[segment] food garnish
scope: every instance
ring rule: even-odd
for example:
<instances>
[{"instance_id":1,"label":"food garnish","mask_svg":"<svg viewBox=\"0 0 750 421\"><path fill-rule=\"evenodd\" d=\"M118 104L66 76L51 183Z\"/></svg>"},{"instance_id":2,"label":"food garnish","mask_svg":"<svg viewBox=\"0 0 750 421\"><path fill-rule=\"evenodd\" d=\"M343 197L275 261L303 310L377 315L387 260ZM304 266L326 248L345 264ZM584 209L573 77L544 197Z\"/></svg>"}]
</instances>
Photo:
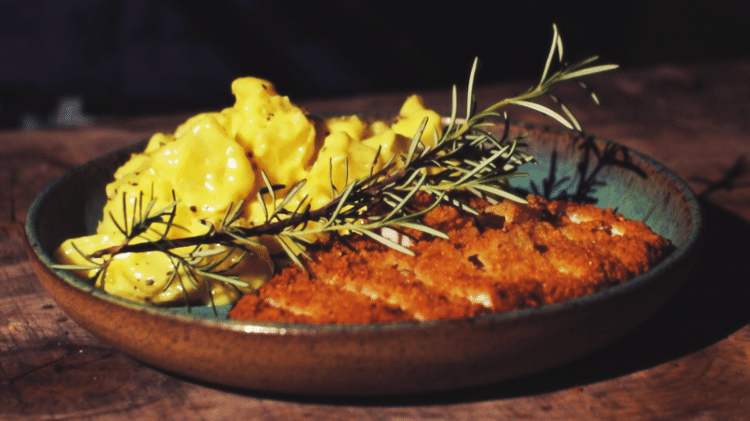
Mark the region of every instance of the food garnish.
<instances>
[{"instance_id":1,"label":"food garnish","mask_svg":"<svg viewBox=\"0 0 750 421\"><path fill-rule=\"evenodd\" d=\"M253 78L238 79L232 85L237 104L218 113L204 113L187 120L173 135L154 134L144 151L136 154L115 173L115 181L109 184L103 218L95 235L67 240L55 253L59 269L70 270L104 291L133 300L158 304L203 303L214 305L232 303L244 293L253 291L274 275L278 254L304 268L308 247L316 241L347 234L359 234L408 256L415 252L382 230L421 232L441 239L447 235L424 221L424 216L440 205L449 205L469 215L480 215L467 197L478 197L492 205L506 199L523 204L527 201L512 191L508 179L524 175L517 170L534 159L519 148L524 136L511 134L506 108L512 105L529 108L549 116L570 129L582 130L572 112L552 92L559 83L614 69L618 66L596 64L597 56L569 65L564 64L562 42L555 26L553 40L539 83L520 94L497 102L477 112L474 84L478 62L473 63L468 85L465 114L459 117L457 87L453 88L451 114L444 126L436 112L426 109L418 96L408 98L395 122L367 122L356 116L317 120L278 94L269 82ZM502 124L506 129L498 136L485 128ZM551 107L539 103L545 98L553 100ZM414 207L417 198L427 205Z\"/></svg>"}]
</instances>

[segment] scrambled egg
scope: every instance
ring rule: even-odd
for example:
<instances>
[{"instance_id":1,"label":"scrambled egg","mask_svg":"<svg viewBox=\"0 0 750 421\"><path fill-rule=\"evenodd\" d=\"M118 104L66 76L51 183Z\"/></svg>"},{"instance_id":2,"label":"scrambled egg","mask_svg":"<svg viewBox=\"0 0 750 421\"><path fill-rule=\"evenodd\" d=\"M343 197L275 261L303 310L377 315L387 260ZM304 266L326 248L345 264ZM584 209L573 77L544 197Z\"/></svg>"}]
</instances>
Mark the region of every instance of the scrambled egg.
<instances>
[{"instance_id":1,"label":"scrambled egg","mask_svg":"<svg viewBox=\"0 0 750 421\"><path fill-rule=\"evenodd\" d=\"M380 167L390 156L404 152L424 119L428 117L428 125L420 140L430 147L441 134L439 114L425 108L420 97L411 95L403 105L396 122L390 125L382 121L368 123L356 116L339 117L318 121L309 118L304 110L291 103L288 97L279 95L268 81L249 77L235 80L231 87L237 101L233 107L194 116L178 127L174 134L154 134L144 151L133 155L114 175L114 180L106 187L107 201L95 235L66 240L55 252L55 258L62 264L84 265L88 263L81 253L88 255L96 251L121 245L126 241L121 229L132 225L132 216L145 211L149 202L155 200L152 211L168 208L176 197L174 225L165 235L171 239L205 234L212 226L219 226L230 208L244 201L240 226L260 225L266 220L262 204L256 200L258 191L265 186L260 171L265 173L272 184L290 187L305 178L306 184L288 207L295 208L302 197L307 196L313 210L327 204L333 197L332 184L341 191L348 181L364 177ZM187 274L177 260L161 252L117 253L106 268L106 276L98 278L97 285L109 293L135 301L165 304L189 299L194 302L213 302L218 305L235 302L244 290L206 276ZM199 264L217 264L246 283L251 291L273 276L273 263L266 248L258 245L250 256L216 246L204 245L200 250L207 254ZM153 241L166 233L164 225L153 225L154 229L131 242ZM94 270L76 272L79 277L88 278L94 276ZM277 193L277 201L285 195L283 190ZM185 254L193 249L173 250Z\"/></svg>"}]
</instances>

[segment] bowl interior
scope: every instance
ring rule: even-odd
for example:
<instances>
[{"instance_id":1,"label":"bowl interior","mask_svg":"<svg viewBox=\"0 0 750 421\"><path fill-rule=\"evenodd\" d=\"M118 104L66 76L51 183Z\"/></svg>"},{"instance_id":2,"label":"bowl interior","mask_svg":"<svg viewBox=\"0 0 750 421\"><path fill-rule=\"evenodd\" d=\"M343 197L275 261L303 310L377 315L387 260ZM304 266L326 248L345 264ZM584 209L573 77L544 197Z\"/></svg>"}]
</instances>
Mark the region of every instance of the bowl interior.
<instances>
[{"instance_id":1,"label":"bowl interior","mask_svg":"<svg viewBox=\"0 0 750 421\"><path fill-rule=\"evenodd\" d=\"M682 250L691 248L699 236L702 225L701 211L694 193L676 174L653 159L616 143L593 137L583 138L565 131L529 125L524 128L529 134L526 150L537 159L537 164L527 164L522 169L530 176L510 179L512 184L521 191L541 195L548 199L561 199L589 203L604 208L609 207L628 218L645 222L651 229L670 240L677 249L675 256L679 256Z\"/></svg>"},{"instance_id":2,"label":"bowl interior","mask_svg":"<svg viewBox=\"0 0 750 421\"><path fill-rule=\"evenodd\" d=\"M661 266L677 260L698 240L702 223L697 199L687 185L671 171L651 158L613 142L596 138L583 138L570 132L529 124L514 128L527 134L523 148L537 159L535 163L524 165L520 170L529 176L511 178L510 183L518 192L538 194L548 199L561 199L592 203L600 207L609 207L629 218L644 221L656 232L670 240L677 249ZM51 253L66 239L93 233L102 217L102 208L106 200L105 187L111 180L115 170L130 158L131 153L142 150L147 142L143 141L102 156L74 169L49 185L37 198L30 208L26 224L27 236L40 259L49 265L54 264ZM84 288L88 287L84 282L64 271L58 271L59 275L67 281ZM202 307L192 307L190 312L200 316L214 312ZM181 314L185 308L178 306L171 310ZM228 307L219 308L221 315L225 315Z\"/></svg>"}]
</instances>

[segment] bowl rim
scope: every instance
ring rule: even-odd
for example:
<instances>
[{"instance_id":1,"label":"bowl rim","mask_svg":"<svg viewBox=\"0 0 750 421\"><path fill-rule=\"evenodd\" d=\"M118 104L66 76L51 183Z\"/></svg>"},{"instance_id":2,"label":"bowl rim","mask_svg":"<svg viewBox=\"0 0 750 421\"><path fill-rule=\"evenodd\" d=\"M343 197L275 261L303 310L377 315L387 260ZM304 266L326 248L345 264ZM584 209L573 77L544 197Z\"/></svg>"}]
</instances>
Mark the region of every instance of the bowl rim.
<instances>
[{"instance_id":1,"label":"bowl rim","mask_svg":"<svg viewBox=\"0 0 750 421\"><path fill-rule=\"evenodd\" d=\"M572 308L587 306L640 288L653 281L654 272L669 272L675 270L691 252L699 246L704 231L703 214L696 195L690 187L675 173L655 159L636 150L600 137L592 136L592 140L606 145L613 144L627 149L628 154L655 168L676 185L683 195L692 220L684 242L685 246L676 249L663 260L646 272L618 285L576 298L557 303L536 307L464 318L418 321L348 324L322 324L239 320L204 316L194 313L177 312L172 309L133 301L110 294L91 286L69 272L50 268L54 261L49 253L43 249L36 226L40 212L50 194L60 185L76 174L99 162L106 162L116 156L143 150L148 140L144 140L121 147L76 166L49 183L36 197L27 211L24 227L27 246L56 278L70 287L85 291L98 298L134 311L144 312L153 316L170 318L181 323L197 324L213 329L217 328L251 334L274 335L312 335L349 333L387 333L415 329L432 329L450 325L467 323L480 324L509 323L520 320L552 316ZM575 132L562 128L527 122L512 122L516 126L539 129L546 133L575 135Z\"/></svg>"}]
</instances>

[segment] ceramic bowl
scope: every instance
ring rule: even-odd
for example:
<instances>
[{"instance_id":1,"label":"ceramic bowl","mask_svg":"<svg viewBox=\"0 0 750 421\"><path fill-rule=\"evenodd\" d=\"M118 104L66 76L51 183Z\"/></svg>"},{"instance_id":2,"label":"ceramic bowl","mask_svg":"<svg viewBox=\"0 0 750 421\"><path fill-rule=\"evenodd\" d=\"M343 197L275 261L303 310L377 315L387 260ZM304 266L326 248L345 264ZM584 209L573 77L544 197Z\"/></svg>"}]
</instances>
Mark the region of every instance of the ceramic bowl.
<instances>
[{"instance_id":1,"label":"ceramic bowl","mask_svg":"<svg viewBox=\"0 0 750 421\"><path fill-rule=\"evenodd\" d=\"M65 238L91 233L101 217L105 186L116 168L145 143L141 143L95 159L65 174L42 191L29 210L26 225L29 254L39 279L68 315L101 340L140 361L171 373L218 385L268 392L335 395L371 395L435 391L495 382L544 370L586 355L622 337L660 308L684 280L697 251L703 222L695 195L675 174L651 158L611 142L531 125L521 125L519 129L528 132L527 149L539 162L523 168L530 176L513 179L517 189L546 196L590 202L602 207L612 207L629 218L642 220L673 243L675 252L650 271L619 286L563 303L525 310L457 320L356 325L320 325L234 321L225 319L228 308L219 308L219 318L206 308L162 308L134 303L102 292L64 271L53 271L51 253Z\"/></svg>"}]
</instances>

